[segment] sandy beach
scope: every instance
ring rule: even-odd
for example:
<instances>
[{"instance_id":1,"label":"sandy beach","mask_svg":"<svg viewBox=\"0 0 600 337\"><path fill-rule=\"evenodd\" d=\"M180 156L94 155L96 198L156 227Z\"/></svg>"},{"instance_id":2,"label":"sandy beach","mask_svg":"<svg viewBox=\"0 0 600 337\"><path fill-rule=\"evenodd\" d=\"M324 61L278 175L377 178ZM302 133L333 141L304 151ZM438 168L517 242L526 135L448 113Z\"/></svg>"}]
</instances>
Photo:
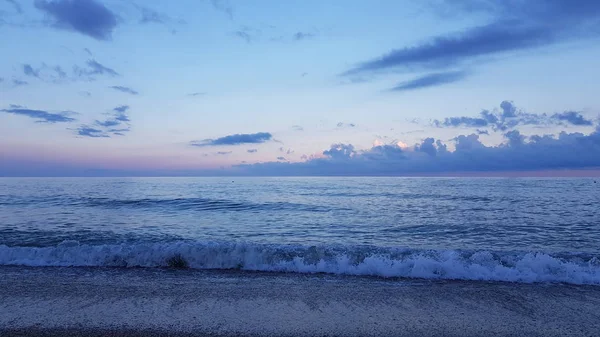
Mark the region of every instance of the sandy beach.
<instances>
[{"instance_id":1,"label":"sandy beach","mask_svg":"<svg viewBox=\"0 0 600 337\"><path fill-rule=\"evenodd\" d=\"M595 286L443 281L430 281L313 275L219 271L178 271L155 269L45 268L2 267L0 282L0 324L2 336L272 336L515 336L594 336L600 329L600 288Z\"/></svg>"}]
</instances>

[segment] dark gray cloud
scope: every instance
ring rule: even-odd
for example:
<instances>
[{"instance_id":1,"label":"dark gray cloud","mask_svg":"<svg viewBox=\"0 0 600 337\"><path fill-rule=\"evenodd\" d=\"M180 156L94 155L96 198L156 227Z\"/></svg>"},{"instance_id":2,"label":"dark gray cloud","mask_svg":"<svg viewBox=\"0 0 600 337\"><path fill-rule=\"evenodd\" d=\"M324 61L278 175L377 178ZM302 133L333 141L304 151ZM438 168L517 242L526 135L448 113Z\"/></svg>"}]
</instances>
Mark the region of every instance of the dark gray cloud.
<instances>
[{"instance_id":1,"label":"dark gray cloud","mask_svg":"<svg viewBox=\"0 0 600 337\"><path fill-rule=\"evenodd\" d=\"M255 153L259 151L256 149L248 149L247 152L250 153Z\"/></svg>"},{"instance_id":2,"label":"dark gray cloud","mask_svg":"<svg viewBox=\"0 0 600 337\"><path fill-rule=\"evenodd\" d=\"M120 75L115 70L104 65L93 59L89 59L84 67L81 67L77 65L73 66L73 72L71 77L60 65L52 66L43 63L37 68L29 64L23 64L22 67L23 74L29 77L33 77L45 82L56 83L67 81L85 80L92 81L96 79L96 76L103 75L115 77Z\"/></svg>"},{"instance_id":3,"label":"dark gray cloud","mask_svg":"<svg viewBox=\"0 0 600 337\"><path fill-rule=\"evenodd\" d=\"M130 119L126 112L131 108L127 105L123 105L114 108L110 114L109 112L107 119L101 121L97 119L94 124L96 126L102 128L101 133L107 137L109 133L122 136L131 130Z\"/></svg>"},{"instance_id":4,"label":"dark gray cloud","mask_svg":"<svg viewBox=\"0 0 600 337\"><path fill-rule=\"evenodd\" d=\"M435 144L435 139L430 137L423 140L424 141L420 144L416 144L415 147L415 151L420 152L421 152L434 156L437 154L437 148Z\"/></svg>"},{"instance_id":5,"label":"dark gray cloud","mask_svg":"<svg viewBox=\"0 0 600 337\"><path fill-rule=\"evenodd\" d=\"M452 117L445 118L444 120L434 120L432 124L438 127L460 127L481 128L490 127L495 131L505 131L516 127L522 125L553 126L563 124L568 124L578 126L589 126L594 125L592 121L584 117L580 112L568 111L561 113L556 113L551 116L545 113L541 114L529 113L523 111L519 109L510 101L502 101L499 109L493 111L485 110L481 111L480 117L470 117L466 116Z\"/></svg>"},{"instance_id":6,"label":"dark gray cloud","mask_svg":"<svg viewBox=\"0 0 600 337\"><path fill-rule=\"evenodd\" d=\"M109 136L105 131L97 129L87 126L83 125L77 129L77 134L80 136L94 138L109 138Z\"/></svg>"},{"instance_id":7,"label":"dark gray cloud","mask_svg":"<svg viewBox=\"0 0 600 337\"><path fill-rule=\"evenodd\" d=\"M350 144L335 144L322 153L326 158L310 158L304 163L286 163L274 162L249 165L240 165L237 169L245 174L256 175L394 175L469 172L547 170L566 169L583 169L600 167L600 125L595 131L589 134L561 132L558 136L548 135L536 135L525 137L516 130L512 130L504 135L505 142L495 146L487 146L480 142L477 134L461 135L455 138L455 151L449 151L443 141L427 138L410 149L404 149L391 145L377 146L365 151L358 151Z\"/></svg>"},{"instance_id":8,"label":"dark gray cloud","mask_svg":"<svg viewBox=\"0 0 600 337\"><path fill-rule=\"evenodd\" d=\"M123 86L111 86L109 88L129 94L133 95L137 95L140 93L135 90L131 88Z\"/></svg>"},{"instance_id":9,"label":"dark gray cloud","mask_svg":"<svg viewBox=\"0 0 600 337\"><path fill-rule=\"evenodd\" d=\"M485 127L491 125L487 120L483 118L461 117L447 117L443 121L437 120L433 120L433 124L438 127L457 127L461 126L468 127Z\"/></svg>"},{"instance_id":10,"label":"dark gray cloud","mask_svg":"<svg viewBox=\"0 0 600 337\"><path fill-rule=\"evenodd\" d=\"M477 58L549 45L572 39L597 36L600 32L597 27L600 17L600 2L593 0L581 0L577 1L561 0L519 1L489 0L486 9L494 18L492 22L480 26L469 28L460 33L437 36L420 44L393 50L375 59L363 63L349 70L346 75L375 71L383 71L400 68L440 68L472 61ZM482 1L447 1L454 5L458 3L467 4L474 4ZM466 12L473 12L473 6L460 6Z\"/></svg>"},{"instance_id":11,"label":"dark gray cloud","mask_svg":"<svg viewBox=\"0 0 600 337\"><path fill-rule=\"evenodd\" d=\"M546 0L532 1L510 0L444 0L439 2L448 6L462 17L472 14L476 15L485 12L491 19L488 23L466 29L462 31L435 36L415 45L404 46L390 51L378 57L361 63L341 74L343 76L349 76L350 82L361 81L367 77L382 73L408 72L452 69L458 66L467 69L476 63L498 59L502 56L510 55L519 52L575 40L598 38L600 32L600 0ZM463 80L466 76L458 73L453 76L430 77L425 75L414 83L408 82L398 85L397 90L407 90L421 88Z\"/></svg>"},{"instance_id":12,"label":"dark gray cloud","mask_svg":"<svg viewBox=\"0 0 600 337\"><path fill-rule=\"evenodd\" d=\"M52 26L61 29L73 31L93 38L97 40L111 40L113 31L117 27L118 21L118 16L111 11L101 3L93 0L34 0L35 7L40 10L53 19Z\"/></svg>"},{"instance_id":13,"label":"dark gray cloud","mask_svg":"<svg viewBox=\"0 0 600 337\"><path fill-rule=\"evenodd\" d=\"M457 82L468 76L467 72L461 71L452 71L450 72L446 72L434 73L422 76L409 81L403 82L392 88L391 91L406 91L413 90L446 84Z\"/></svg>"},{"instance_id":14,"label":"dark gray cloud","mask_svg":"<svg viewBox=\"0 0 600 337\"><path fill-rule=\"evenodd\" d=\"M77 66L74 67L74 72L77 76L82 77L92 77L98 75L106 75L116 77L120 74L113 69L103 65L93 59L89 59L86 63L87 68L81 68Z\"/></svg>"},{"instance_id":15,"label":"dark gray cloud","mask_svg":"<svg viewBox=\"0 0 600 337\"><path fill-rule=\"evenodd\" d=\"M116 118L115 116L116 119L124 122L128 122L130 120L129 119L125 113L131 108L127 105L123 105L116 107L112 110L117 113Z\"/></svg>"},{"instance_id":16,"label":"dark gray cloud","mask_svg":"<svg viewBox=\"0 0 600 337\"><path fill-rule=\"evenodd\" d=\"M39 69L35 69L29 64L24 64L23 67L23 73L27 76L38 78L40 77L40 71Z\"/></svg>"},{"instance_id":17,"label":"dark gray cloud","mask_svg":"<svg viewBox=\"0 0 600 337\"><path fill-rule=\"evenodd\" d=\"M22 14L23 12L21 5L15 0L4 0L7 2L12 5L15 10L17 13Z\"/></svg>"},{"instance_id":18,"label":"dark gray cloud","mask_svg":"<svg viewBox=\"0 0 600 337\"><path fill-rule=\"evenodd\" d=\"M388 70L400 67L440 68L455 65L478 56L490 55L502 52L530 48L551 43L554 39L548 30L536 27L527 27L521 28L510 22L501 22L473 28L455 36L441 36L420 45L394 50L374 60L365 62L343 74L350 75L364 72Z\"/></svg>"},{"instance_id":19,"label":"dark gray cloud","mask_svg":"<svg viewBox=\"0 0 600 337\"><path fill-rule=\"evenodd\" d=\"M339 128L352 128L356 127L356 124L352 123L348 123L340 122L335 125Z\"/></svg>"},{"instance_id":20,"label":"dark gray cloud","mask_svg":"<svg viewBox=\"0 0 600 337\"><path fill-rule=\"evenodd\" d=\"M485 130L477 129L476 132L478 135L489 135L489 131L487 130Z\"/></svg>"},{"instance_id":21,"label":"dark gray cloud","mask_svg":"<svg viewBox=\"0 0 600 337\"><path fill-rule=\"evenodd\" d=\"M272 134L265 132L258 132L260 133L248 134L238 134L230 135L223 137L215 139L208 139L200 141L194 141L190 142L190 145L199 147L210 146L230 145L253 144L263 143L272 140Z\"/></svg>"},{"instance_id":22,"label":"dark gray cloud","mask_svg":"<svg viewBox=\"0 0 600 337\"><path fill-rule=\"evenodd\" d=\"M17 105L11 105L8 109L4 109L0 110L0 112L4 112L10 114L25 116L36 120L43 123L59 123L72 122L76 119L67 116L73 112L64 111L58 113L54 113L42 110L27 109L27 108Z\"/></svg>"},{"instance_id":23,"label":"dark gray cloud","mask_svg":"<svg viewBox=\"0 0 600 337\"><path fill-rule=\"evenodd\" d=\"M276 160L282 161L286 161L286 158L281 156L280 156L276 158L278 159Z\"/></svg>"},{"instance_id":24,"label":"dark gray cloud","mask_svg":"<svg viewBox=\"0 0 600 337\"><path fill-rule=\"evenodd\" d=\"M594 123L590 120L585 118L581 113L573 111L566 111L562 113L559 113L555 114L551 117L559 121L563 121L573 125L582 126L592 126L593 124Z\"/></svg>"},{"instance_id":25,"label":"dark gray cloud","mask_svg":"<svg viewBox=\"0 0 600 337\"><path fill-rule=\"evenodd\" d=\"M96 120L95 124L96 123L99 126L106 127L108 128L117 126L121 124L121 122L116 120L112 120L108 119L110 120L100 121Z\"/></svg>"},{"instance_id":26,"label":"dark gray cloud","mask_svg":"<svg viewBox=\"0 0 600 337\"><path fill-rule=\"evenodd\" d=\"M316 34L311 33L299 32L298 32L293 35L293 40L295 41L299 41L309 39L316 37Z\"/></svg>"}]
</instances>

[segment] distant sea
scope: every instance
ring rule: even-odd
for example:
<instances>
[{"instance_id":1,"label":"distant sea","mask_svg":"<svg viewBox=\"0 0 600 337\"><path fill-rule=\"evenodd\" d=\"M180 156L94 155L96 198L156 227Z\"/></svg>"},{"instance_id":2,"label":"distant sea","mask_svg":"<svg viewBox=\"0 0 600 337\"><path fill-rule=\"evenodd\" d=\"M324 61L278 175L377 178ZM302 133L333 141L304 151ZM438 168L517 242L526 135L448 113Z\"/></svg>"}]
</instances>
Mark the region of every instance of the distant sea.
<instances>
[{"instance_id":1,"label":"distant sea","mask_svg":"<svg viewBox=\"0 0 600 337\"><path fill-rule=\"evenodd\" d=\"M0 266L156 268L167 267L172 256L181 256L191 268L200 269L362 275L385 278L454 279L475 281L546 282L600 285L600 184L590 178L229 178L0 178Z\"/></svg>"}]
</instances>

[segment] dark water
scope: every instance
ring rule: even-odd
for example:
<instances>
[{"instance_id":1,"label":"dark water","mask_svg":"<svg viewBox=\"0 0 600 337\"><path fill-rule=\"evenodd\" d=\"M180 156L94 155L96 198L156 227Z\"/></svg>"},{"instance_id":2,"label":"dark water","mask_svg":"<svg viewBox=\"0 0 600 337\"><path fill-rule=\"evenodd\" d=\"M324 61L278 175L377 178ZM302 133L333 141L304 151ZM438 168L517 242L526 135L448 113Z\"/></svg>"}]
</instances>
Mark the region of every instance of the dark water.
<instances>
[{"instance_id":1,"label":"dark water","mask_svg":"<svg viewBox=\"0 0 600 337\"><path fill-rule=\"evenodd\" d=\"M532 281L557 281L600 284L600 186L590 179L392 178L234 178L142 178L52 179L30 178L26 179L0 179L0 264L98 266L162 266L171 254L182 254L194 268L230 268L391 276Z\"/></svg>"}]
</instances>

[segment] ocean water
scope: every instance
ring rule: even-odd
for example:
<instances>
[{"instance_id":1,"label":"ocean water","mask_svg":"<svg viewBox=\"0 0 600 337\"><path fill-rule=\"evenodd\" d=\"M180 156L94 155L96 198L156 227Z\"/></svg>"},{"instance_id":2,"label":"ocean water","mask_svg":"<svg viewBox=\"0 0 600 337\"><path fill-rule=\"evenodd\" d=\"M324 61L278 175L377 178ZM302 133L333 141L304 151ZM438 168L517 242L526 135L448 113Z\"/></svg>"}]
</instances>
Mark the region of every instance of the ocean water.
<instances>
[{"instance_id":1,"label":"ocean water","mask_svg":"<svg viewBox=\"0 0 600 337\"><path fill-rule=\"evenodd\" d=\"M522 282L558 282L600 285L600 184L591 179L523 178L345 178L0 178L0 266L165 267L169 258L179 253L195 269L226 269L302 273L322 273L411 278Z\"/></svg>"}]
</instances>

